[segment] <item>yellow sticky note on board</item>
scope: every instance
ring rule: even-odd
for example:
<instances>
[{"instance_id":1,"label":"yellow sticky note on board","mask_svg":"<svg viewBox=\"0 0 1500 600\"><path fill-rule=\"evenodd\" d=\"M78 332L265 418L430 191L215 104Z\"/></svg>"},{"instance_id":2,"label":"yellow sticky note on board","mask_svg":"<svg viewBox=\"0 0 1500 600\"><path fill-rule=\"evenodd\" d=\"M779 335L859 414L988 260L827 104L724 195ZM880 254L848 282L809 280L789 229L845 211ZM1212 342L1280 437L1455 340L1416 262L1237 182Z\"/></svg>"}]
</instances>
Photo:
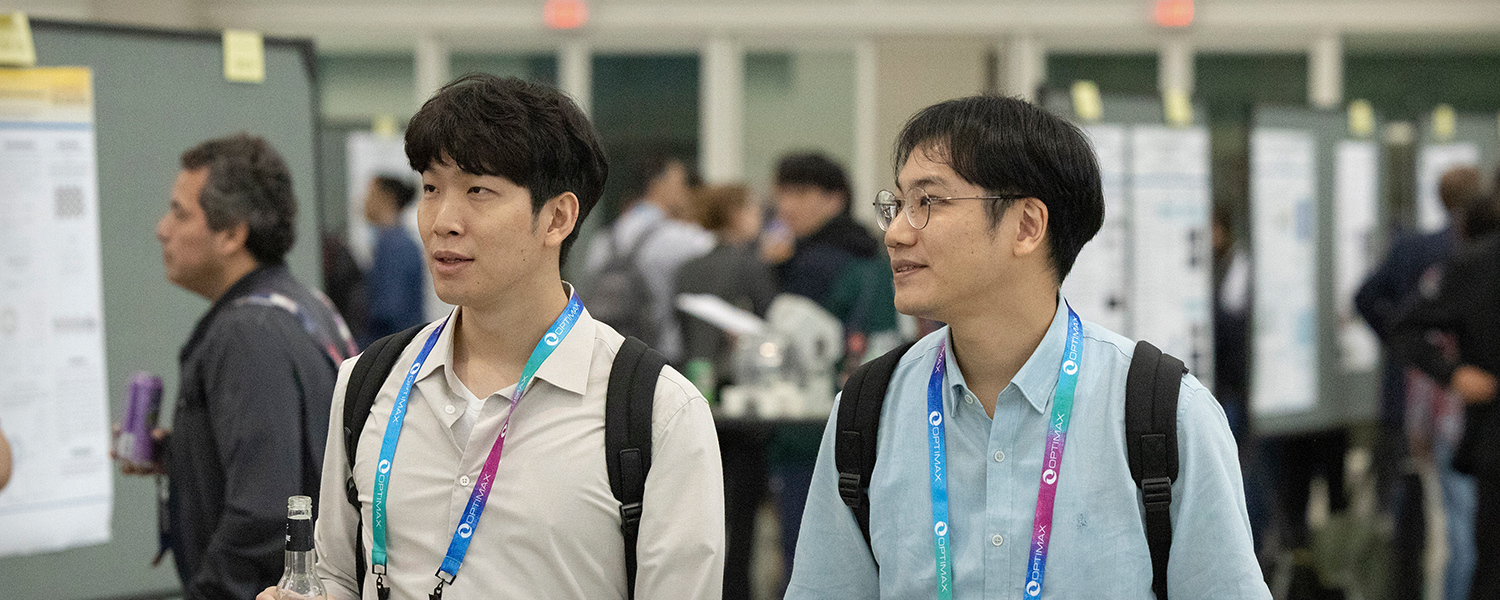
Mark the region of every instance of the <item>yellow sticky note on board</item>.
<instances>
[{"instance_id":1,"label":"yellow sticky note on board","mask_svg":"<svg viewBox=\"0 0 1500 600\"><path fill-rule=\"evenodd\" d=\"M1456 113L1450 105L1442 104L1436 107L1432 113L1431 122L1433 137L1440 142L1452 141L1456 133Z\"/></svg>"},{"instance_id":2,"label":"yellow sticky note on board","mask_svg":"<svg viewBox=\"0 0 1500 600\"><path fill-rule=\"evenodd\" d=\"M227 81L249 83L263 83L265 79L265 57L263 36L259 32L243 30L225 30L222 37L224 54L224 75Z\"/></svg>"},{"instance_id":3,"label":"yellow sticky note on board","mask_svg":"<svg viewBox=\"0 0 1500 600\"><path fill-rule=\"evenodd\" d=\"M1375 128L1375 119L1372 105L1366 100L1358 99L1351 102L1348 107L1348 124L1349 134L1354 137L1364 139L1373 135Z\"/></svg>"},{"instance_id":4,"label":"yellow sticky note on board","mask_svg":"<svg viewBox=\"0 0 1500 600\"><path fill-rule=\"evenodd\" d=\"M1071 94L1075 115L1081 120L1090 122L1097 121L1102 117L1102 102L1099 89L1095 82L1087 80L1074 81L1071 87Z\"/></svg>"},{"instance_id":5,"label":"yellow sticky note on board","mask_svg":"<svg viewBox=\"0 0 1500 600\"><path fill-rule=\"evenodd\" d=\"M1191 100L1185 91L1177 89L1163 91L1163 101L1165 121L1172 127L1182 128L1191 127L1193 120L1193 110Z\"/></svg>"},{"instance_id":6,"label":"yellow sticky note on board","mask_svg":"<svg viewBox=\"0 0 1500 600\"><path fill-rule=\"evenodd\" d=\"M36 62L36 55L27 15L23 12L13 12L6 14L0 14L0 65L15 67L34 67Z\"/></svg>"}]
</instances>

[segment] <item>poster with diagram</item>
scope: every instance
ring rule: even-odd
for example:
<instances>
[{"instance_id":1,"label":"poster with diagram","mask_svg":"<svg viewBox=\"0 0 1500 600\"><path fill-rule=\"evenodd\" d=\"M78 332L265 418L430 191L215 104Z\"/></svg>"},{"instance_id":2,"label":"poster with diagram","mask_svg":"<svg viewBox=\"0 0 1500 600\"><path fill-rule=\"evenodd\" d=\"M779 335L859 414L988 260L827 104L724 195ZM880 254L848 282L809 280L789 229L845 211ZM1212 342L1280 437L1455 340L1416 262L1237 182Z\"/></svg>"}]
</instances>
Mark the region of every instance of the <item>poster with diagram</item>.
<instances>
[{"instance_id":1,"label":"poster with diagram","mask_svg":"<svg viewBox=\"0 0 1500 600\"><path fill-rule=\"evenodd\" d=\"M84 68L0 69L0 424L13 448L13 478L0 495L0 556L53 551L109 541L113 489L112 468L108 455L109 425L104 338L97 173L91 70Z\"/></svg>"},{"instance_id":2,"label":"poster with diagram","mask_svg":"<svg viewBox=\"0 0 1500 600\"><path fill-rule=\"evenodd\" d=\"M1120 125L1099 124L1084 127L1098 159L1105 206L1105 219L1100 231L1083 247L1062 287L1063 294L1080 316L1129 337L1127 304L1128 294L1127 280L1129 216L1127 208L1127 127Z\"/></svg>"},{"instance_id":3,"label":"poster with diagram","mask_svg":"<svg viewBox=\"0 0 1500 600\"><path fill-rule=\"evenodd\" d=\"M1255 130L1251 139L1251 191L1254 306L1251 387L1251 409L1258 415L1295 413L1315 408L1318 396L1317 281L1317 164L1316 143L1312 132L1302 130L1263 128Z\"/></svg>"}]
</instances>

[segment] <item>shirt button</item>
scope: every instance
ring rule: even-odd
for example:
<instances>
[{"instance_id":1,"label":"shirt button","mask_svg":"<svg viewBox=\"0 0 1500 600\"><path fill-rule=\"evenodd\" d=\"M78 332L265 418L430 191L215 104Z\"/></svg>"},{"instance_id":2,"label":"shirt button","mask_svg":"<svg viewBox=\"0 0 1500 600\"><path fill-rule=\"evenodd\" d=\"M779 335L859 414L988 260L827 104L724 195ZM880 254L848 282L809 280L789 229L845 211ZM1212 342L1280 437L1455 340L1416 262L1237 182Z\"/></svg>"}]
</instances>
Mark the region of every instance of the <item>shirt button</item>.
<instances>
[{"instance_id":1,"label":"shirt button","mask_svg":"<svg viewBox=\"0 0 1500 600\"><path fill-rule=\"evenodd\" d=\"M468 486L472 480L468 476L460 476L459 482L461 486Z\"/></svg>"},{"instance_id":2,"label":"shirt button","mask_svg":"<svg viewBox=\"0 0 1500 600\"><path fill-rule=\"evenodd\" d=\"M996 462L1003 462L1005 455L1003 451L996 451L994 458Z\"/></svg>"},{"instance_id":3,"label":"shirt button","mask_svg":"<svg viewBox=\"0 0 1500 600\"><path fill-rule=\"evenodd\" d=\"M447 405L444 409L444 413L451 415L457 411L453 405Z\"/></svg>"},{"instance_id":4,"label":"shirt button","mask_svg":"<svg viewBox=\"0 0 1500 600\"><path fill-rule=\"evenodd\" d=\"M976 402L976 398L972 393L966 392L965 395L965 403L972 404Z\"/></svg>"},{"instance_id":5,"label":"shirt button","mask_svg":"<svg viewBox=\"0 0 1500 600\"><path fill-rule=\"evenodd\" d=\"M1002 535L998 534L993 536L992 541L993 545L1000 546L1004 543L1004 539Z\"/></svg>"}]
</instances>

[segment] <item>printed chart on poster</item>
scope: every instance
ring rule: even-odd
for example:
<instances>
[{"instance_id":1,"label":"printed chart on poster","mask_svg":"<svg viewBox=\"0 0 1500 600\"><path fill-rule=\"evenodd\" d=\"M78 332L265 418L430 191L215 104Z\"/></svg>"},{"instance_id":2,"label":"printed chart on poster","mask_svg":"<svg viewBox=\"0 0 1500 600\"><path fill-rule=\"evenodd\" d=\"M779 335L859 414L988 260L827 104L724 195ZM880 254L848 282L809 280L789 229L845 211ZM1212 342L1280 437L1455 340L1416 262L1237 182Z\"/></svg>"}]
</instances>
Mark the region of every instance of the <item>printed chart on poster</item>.
<instances>
[{"instance_id":1,"label":"printed chart on poster","mask_svg":"<svg viewBox=\"0 0 1500 600\"><path fill-rule=\"evenodd\" d=\"M354 132L349 134L346 143L347 169L347 238L350 251L362 270L369 271L373 254L375 234L364 213L364 203L371 180L378 176L406 177L420 192L420 179L411 170L405 152L404 139L398 135L383 135L372 132ZM424 268L424 278L427 295L425 302L426 319L430 321L439 319L449 314L453 307L444 303L437 297ZM404 227L420 247L422 242L418 233L416 203L412 203L401 216Z\"/></svg>"},{"instance_id":2,"label":"printed chart on poster","mask_svg":"<svg viewBox=\"0 0 1500 600\"><path fill-rule=\"evenodd\" d=\"M1419 226L1422 232L1433 232L1443 229L1448 223L1447 211L1443 208L1438 192L1438 183L1442 175L1451 168L1462 166L1478 166L1479 158L1479 149L1476 144L1469 142L1455 142L1443 144L1431 144L1423 146L1419 151L1416 194L1418 209Z\"/></svg>"},{"instance_id":3,"label":"printed chart on poster","mask_svg":"<svg viewBox=\"0 0 1500 600\"><path fill-rule=\"evenodd\" d=\"M1080 252L1071 271L1061 287L1064 296L1082 317L1123 335L1129 336L1127 302L1127 246L1128 218L1126 196L1127 167L1126 160L1127 130L1124 125L1090 125L1084 128L1092 144L1099 163L1105 207L1105 220L1099 232Z\"/></svg>"},{"instance_id":4,"label":"printed chart on poster","mask_svg":"<svg viewBox=\"0 0 1500 600\"><path fill-rule=\"evenodd\" d=\"M1361 284L1373 266L1373 240L1378 224L1378 199L1379 158L1377 144L1372 141L1343 140L1336 148L1334 189L1335 207L1335 269L1334 294L1341 367L1346 372L1369 372L1377 367L1380 354L1379 340L1364 320L1356 313L1353 300Z\"/></svg>"},{"instance_id":5,"label":"printed chart on poster","mask_svg":"<svg viewBox=\"0 0 1500 600\"><path fill-rule=\"evenodd\" d=\"M39 553L109 541L113 488L108 452L108 420L97 178L91 71L87 68L1 69L0 75L0 195L0 425L13 447L14 477L0 495L0 556Z\"/></svg>"},{"instance_id":6,"label":"printed chart on poster","mask_svg":"<svg viewBox=\"0 0 1500 600\"><path fill-rule=\"evenodd\" d=\"M1151 341L1166 352L1182 359L1202 383L1212 387L1213 360L1210 286L1211 270L1209 227L1210 200L1208 133L1201 127L1179 129L1162 126L1139 126L1132 128L1130 145L1131 181L1130 185L1133 271L1131 321L1130 336Z\"/></svg>"},{"instance_id":7,"label":"printed chart on poster","mask_svg":"<svg viewBox=\"0 0 1500 600\"><path fill-rule=\"evenodd\" d=\"M1255 131L1251 139L1251 191L1254 288L1254 324L1251 386L1253 411L1263 415L1294 413L1314 408L1318 399L1317 292L1317 180L1316 144L1312 133L1300 130L1263 128Z\"/></svg>"}]
</instances>

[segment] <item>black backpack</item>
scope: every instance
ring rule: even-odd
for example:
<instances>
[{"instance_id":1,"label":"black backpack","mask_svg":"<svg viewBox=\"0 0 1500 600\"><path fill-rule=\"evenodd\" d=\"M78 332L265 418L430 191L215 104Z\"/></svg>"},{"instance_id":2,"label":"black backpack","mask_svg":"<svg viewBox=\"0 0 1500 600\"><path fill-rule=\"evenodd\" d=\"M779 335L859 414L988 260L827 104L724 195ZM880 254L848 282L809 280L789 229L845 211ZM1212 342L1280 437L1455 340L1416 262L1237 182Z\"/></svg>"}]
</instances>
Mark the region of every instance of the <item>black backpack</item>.
<instances>
[{"instance_id":1,"label":"black backpack","mask_svg":"<svg viewBox=\"0 0 1500 600\"><path fill-rule=\"evenodd\" d=\"M610 248L610 256L606 263L587 280L580 290L580 296L586 300L591 316L609 325L624 336L638 338L651 343L659 342L661 327L656 311L658 300L650 287L638 262L639 252L665 223L662 219L646 227L628 249L622 247L616 230L609 231L607 238Z\"/></svg>"},{"instance_id":2,"label":"black backpack","mask_svg":"<svg viewBox=\"0 0 1500 600\"><path fill-rule=\"evenodd\" d=\"M1140 341L1136 347L1127 376L1125 422L1128 459L1133 480L1143 493L1145 531L1153 567L1152 588L1159 600L1167 600L1167 566L1172 537L1172 527L1169 511L1172 494L1171 486L1178 474L1176 411L1181 378L1187 371L1183 362L1162 352L1148 342ZM839 473L839 495L854 514L868 547L870 541L868 488L876 460L876 441L883 403L893 371L913 342L897 348L861 366L852 373L843 390L836 419L835 463Z\"/></svg>"},{"instance_id":3,"label":"black backpack","mask_svg":"<svg viewBox=\"0 0 1500 600\"><path fill-rule=\"evenodd\" d=\"M627 597L633 598L636 574L636 547L645 481L650 468L652 443L652 416L657 379L666 362L662 356L638 339L629 336L620 348L613 362L606 395L605 420L606 459L611 489L620 506L627 576ZM347 384L343 416L344 445L350 470L346 480L346 497L362 520L361 506L352 471L359 439L377 394L404 350L425 324L380 339L372 343L358 359ZM361 535L356 535L357 587L362 591L368 565Z\"/></svg>"}]
</instances>

